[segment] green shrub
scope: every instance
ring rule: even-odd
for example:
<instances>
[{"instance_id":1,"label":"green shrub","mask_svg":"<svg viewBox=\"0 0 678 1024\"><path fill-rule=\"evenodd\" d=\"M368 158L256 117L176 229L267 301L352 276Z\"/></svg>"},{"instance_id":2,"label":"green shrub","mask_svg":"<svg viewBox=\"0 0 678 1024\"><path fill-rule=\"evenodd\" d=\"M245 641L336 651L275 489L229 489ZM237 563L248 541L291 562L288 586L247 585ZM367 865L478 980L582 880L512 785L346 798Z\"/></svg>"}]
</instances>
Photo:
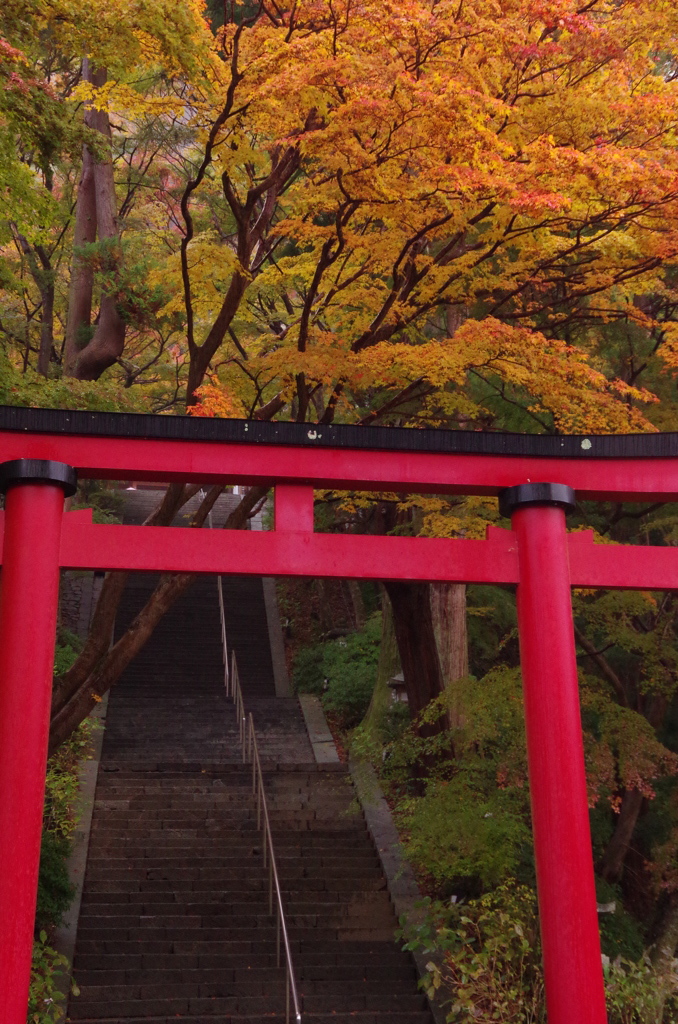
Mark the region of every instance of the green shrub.
<instances>
[{"instance_id":1,"label":"green shrub","mask_svg":"<svg viewBox=\"0 0 678 1024\"><path fill-rule=\"evenodd\" d=\"M71 631L63 627L60 627L57 634L57 638L55 647L54 676L62 676L69 669L76 659L78 655L82 650L83 642L78 636Z\"/></svg>"},{"instance_id":2,"label":"green shrub","mask_svg":"<svg viewBox=\"0 0 678 1024\"><path fill-rule=\"evenodd\" d=\"M77 822L76 803L78 788L79 765L88 755L91 748L92 734L99 724L89 719L79 726L48 761L46 777L45 800L43 816L43 830L68 838L70 837Z\"/></svg>"},{"instance_id":3,"label":"green shrub","mask_svg":"<svg viewBox=\"0 0 678 1024\"><path fill-rule=\"evenodd\" d=\"M529 888L508 882L481 899L465 905L448 907L440 903L431 903L424 921L408 936L407 949L418 950L435 958L427 966L430 972L425 979L425 987L429 996L436 996L449 1006L447 1021L480 1024L540 1024L545 1021L545 1005L540 963L538 927L535 895Z\"/></svg>"},{"instance_id":4,"label":"green shrub","mask_svg":"<svg viewBox=\"0 0 678 1024\"><path fill-rule=\"evenodd\" d=\"M508 791L496 790L487 794L471 784L468 778L461 774L448 781L430 781L423 797L400 803L398 817L407 834L406 852L416 868L430 875L443 890L449 893L456 887L465 893L486 891L515 873L520 863L530 860L531 836L527 823L524 802Z\"/></svg>"},{"instance_id":5,"label":"green shrub","mask_svg":"<svg viewBox=\"0 0 678 1024\"><path fill-rule=\"evenodd\" d=\"M57 1024L63 1020L63 1005L65 997L59 986L60 979L67 973L68 963L67 958L58 953L47 944L47 934L43 929L34 943L33 947L31 981L29 993L27 1024ZM77 987L73 986L74 994L78 993Z\"/></svg>"},{"instance_id":6,"label":"green shrub","mask_svg":"<svg viewBox=\"0 0 678 1024\"><path fill-rule=\"evenodd\" d=\"M324 656L325 644L319 644L302 650L295 656L293 671L293 679L295 691L299 693L309 693L321 695L325 687Z\"/></svg>"},{"instance_id":7,"label":"green shrub","mask_svg":"<svg viewBox=\"0 0 678 1024\"><path fill-rule=\"evenodd\" d=\"M78 654L77 650L70 645L57 642L55 646L54 673L55 676L60 676L67 672L76 659Z\"/></svg>"},{"instance_id":8,"label":"green shrub","mask_svg":"<svg viewBox=\"0 0 678 1024\"><path fill-rule=\"evenodd\" d=\"M48 945L48 937L51 930L58 925L71 903L74 891L68 877L67 862L70 853L72 833L77 822L76 801L80 763L90 752L93 729L99 724L87 719L57 751L49 760L47 770L36 916L36 940L34 944L29 1003L28 1024L52 1024L63 1019L62 996L58 987L59 977L67 972L68 961Z\"/></svg>"},{"instance_id":9,"label":"green shrub","mask_svg":"<svg viewBox=\"0 0 678 1024\"><path fill-rule=\"evenodd\" d=\"M114 524L122 522L125 497L125 492L117 488L108 487L104 481L88 480L82 482L79 488L78 495L71 507L75 509L91 509L93 522L97 524Z\"/></svg>"},{"instance_id":10,"label":"green shrub","mask_svg":"<svg viewBox=\"0 0 678 1024\"><path fill-rule=\"evenodd\" d=\"M381 613L374 613L361 631L305 649L298 654L294 666L294 682L296 691L321 694L324 708L334 715L340 727L346 729L357 725L366 713L375 684L381 636Z\"/></svg>"},{"instance_id":11,"label":"green shrub","mask_svg":"<svg viewBox=\"0 0 678 1024\"><path fill-rule=\"evenodd\" d=\"M636 962L619 957L614 961L605 965L606 998L608 1014L608 1024L676 1024L678 1010L676 976L660 976L647 958L643 956Z\"/></svg>"},{"instance_id":12,"label":"green shrub","mask_svg":"<svg viewBox=\"0 0 678 1024\"><path fill-rule=\"evenodd\" d=\"M392 701L388 707L381 724L381 728L383 740L387 743L391 743L401 738L408 727L410 726L411 720L408 703L400 701Z\"/></svg>"},{"instance_id":13,"label":"green shrub","mask_svg":"<svg viewBox=\"0 0 678 1024\"><path fill-rule=\"evenodd\" d=\"M536 897L532 889L510 880L480 899L454 906L424 900L426 911L417 926L404 931L406 949L417 951L430 958L423 984L426 991L448 1007L447 1020L450 1024L541 1024L546 1020ZM660 975L645 956L634 961L620 957L611 963L607 957L604 967L608 1024L676 1024L678 1007L675 975Z\"/></svg>"},{"instance_id":14,"label":"green shrub","mask_svg":"<svg viewBox=\"0 0 678 1024\"><path fill-rule=\"evenodd\" d=\"M36 931L59 925L64 914L70 905L74 894L74 889L68 878L67 861L71 847L69 839L57 833L44 830L42 837L36 913Z\"/></svg>"},{"instance_id":15,"label":"green shrub","mask_svg":"<svg viewBox=\"0 0 678 1024\"><path fill-rule=\"evenodd\" d=\"M639 962L643 956L644 946L644 932L639 922L624 908L620 889L600 878L596 878L596 889L598 902L603 904L616 903L615 912L599 914L599 920L602 952L612 960L621 957L628 961Z\"/></svg>"}]
</instances>

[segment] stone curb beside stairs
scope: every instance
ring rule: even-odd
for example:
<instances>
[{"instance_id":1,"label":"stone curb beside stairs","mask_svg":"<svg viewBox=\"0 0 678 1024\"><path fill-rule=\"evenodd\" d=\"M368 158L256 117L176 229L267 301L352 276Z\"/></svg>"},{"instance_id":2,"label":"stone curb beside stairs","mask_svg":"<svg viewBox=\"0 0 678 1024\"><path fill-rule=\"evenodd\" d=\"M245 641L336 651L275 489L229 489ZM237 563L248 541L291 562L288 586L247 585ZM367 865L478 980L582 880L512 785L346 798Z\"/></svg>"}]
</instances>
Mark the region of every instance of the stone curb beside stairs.
<instances>
[{"instance_id":1,"label":"stone curb beside stairs","mask_svg":"<svg viewBox=\"0 0 678 1024\"><path fill-rule=\"evenodd\" d=\"M349 769L368 829L378 854L398 920L406 916L408 924L415 924L422 919L423 911L418 904L422 897L411 866L405 857L402 845L387 802L380 787L377 775L370 763L349 755ZM439 1001L428 1000L435 1024L446 1024L446 1011ZM432 958L414 951L413 956L420 978L427 974L427 964Z\"/></svg>"}]
</instances>

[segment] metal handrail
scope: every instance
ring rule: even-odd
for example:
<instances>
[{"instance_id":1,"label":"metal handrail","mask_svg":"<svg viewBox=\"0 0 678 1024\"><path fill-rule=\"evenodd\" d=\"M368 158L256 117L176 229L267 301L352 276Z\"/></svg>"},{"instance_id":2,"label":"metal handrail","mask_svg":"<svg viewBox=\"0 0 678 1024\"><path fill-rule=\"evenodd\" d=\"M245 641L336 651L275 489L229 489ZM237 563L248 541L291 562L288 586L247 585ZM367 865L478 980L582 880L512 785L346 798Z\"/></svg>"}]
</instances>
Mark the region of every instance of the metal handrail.
<instances>
[{"instance_id":1,"label":"metal handrail","mask_svg":"<svg viewBox=\"0 0 678 1024\"><path fill-rule=\"evenodd\" d=\"M276 964L281 967L281 944L285 951L286 971L286 1024L290 1022L290 1002L293 1007L296 1024L302 1024L302 1011L296 981L277 868L267 803L264 789L263 776L252 714L246 717L235 652L231 651L230 666L229 662L225 623L225 610L221 577L218 577L218 586L224 668L224 678L226 694L236 706L243 763L252 762L252 792L257 808L257 829L263 831L263 854L264 868L269 868L269 914L273 915L275 902L276 926Z\"/></svg>"}]
</instances>

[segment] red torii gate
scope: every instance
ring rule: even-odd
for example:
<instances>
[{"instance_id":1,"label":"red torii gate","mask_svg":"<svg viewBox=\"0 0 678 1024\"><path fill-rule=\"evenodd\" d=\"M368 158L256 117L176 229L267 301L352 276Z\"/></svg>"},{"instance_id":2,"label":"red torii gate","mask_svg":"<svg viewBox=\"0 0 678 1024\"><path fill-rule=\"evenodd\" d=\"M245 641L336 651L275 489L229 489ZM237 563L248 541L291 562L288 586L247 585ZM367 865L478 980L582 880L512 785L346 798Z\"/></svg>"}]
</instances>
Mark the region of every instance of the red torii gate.
<instances>
[{"instance_id":1,"label":"red torii gate","mask_svg":"<svg viewBox=\"0 0 678 1024\"><path fill-rule=\"evenodd\" d=\"M0 1019L3 1024L25 1024L35 906L60 568L189 571L211 573L516 584L535 852L549 1024L604 1024L606 1017L588 815L570 587L678 589L678 549L594 545L591 533L566 534L565 514L578 499L626 501L678 501L678 434L613 437L551 437L369 427L327 426L0 408L0 489L6 493L3 527L0 617ZM92 524L90 512L64 512L64 497L74 492L78 476L99 479L264 484L275 489L275 530L268 532L224 532ZM497 495L513 529L489 529L486 541L317 534L313 530L313 488L420 493Z\"/></svg>"}]
</instances>

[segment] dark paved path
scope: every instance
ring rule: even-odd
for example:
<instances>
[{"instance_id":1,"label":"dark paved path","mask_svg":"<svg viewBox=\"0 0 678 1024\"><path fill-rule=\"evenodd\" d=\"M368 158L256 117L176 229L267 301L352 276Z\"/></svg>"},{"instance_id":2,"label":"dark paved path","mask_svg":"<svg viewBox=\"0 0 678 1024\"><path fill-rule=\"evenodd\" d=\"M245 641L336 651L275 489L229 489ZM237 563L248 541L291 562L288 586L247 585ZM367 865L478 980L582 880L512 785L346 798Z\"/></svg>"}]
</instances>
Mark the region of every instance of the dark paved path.
<instances>
[{"instance_id":1,"label":"dark paved path","mask_svg":"<svg viewBox=\"0 0 678 1024\"><path fill-rule=\"evenodd\" d=\"M250 793L250 769L241 766L234 710L224 694L216 579L204 576L177 602L110 696L73 970L82 994L70 1000L69 1020L90 1024L267 1024L285 1017L283 975L275 963L275 932L268 910L267 876ZM228 636L237 651L245 701L255 717L296 968L309 1024L429 1024L430 1017L417 990L412 961L392 942L395 920L380 866L343 765L315 765L297 700L275 698L261 582L256 579L225 579ZM120 611L119 630L132 619L152 589L156 578L143 574L131 577ZM142 491L129 493L128 520L143 521L158 496ZM216 509L216 520L228 513L228 497Z\"/></svg>"}]
</instances>

